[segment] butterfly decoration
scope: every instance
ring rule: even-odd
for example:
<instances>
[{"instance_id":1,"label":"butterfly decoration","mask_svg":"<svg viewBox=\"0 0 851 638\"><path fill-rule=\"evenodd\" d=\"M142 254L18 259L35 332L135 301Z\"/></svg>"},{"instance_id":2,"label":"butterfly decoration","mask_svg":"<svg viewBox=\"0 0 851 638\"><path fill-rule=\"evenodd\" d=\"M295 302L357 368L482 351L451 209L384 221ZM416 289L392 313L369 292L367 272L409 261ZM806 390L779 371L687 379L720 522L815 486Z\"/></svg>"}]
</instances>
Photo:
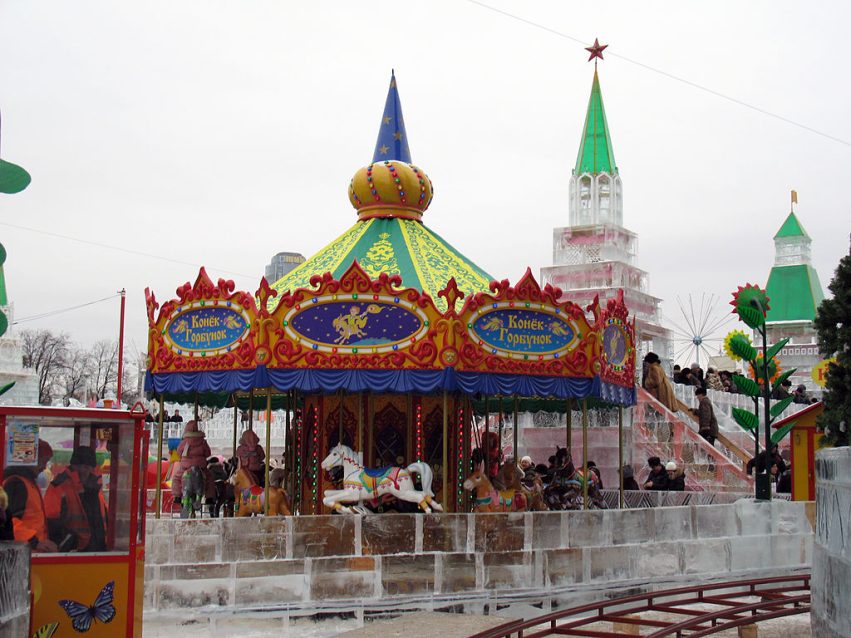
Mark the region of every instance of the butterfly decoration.
<instances>
[{"instance_id":1,"label":"butterfly decoration","mask_svg":"<svg viewBox=\"0 0 851 638\"><path fill-rule=\"evenodd\" d=\"M78 602L66 599L57 601L71 620L73 629L81 633L89 631L95 619L103 623L109 623L114 619L116 612L113 602L114 581L110 581L101 590L92 606L87 606Z\"/></svg>"},{"instance_id":2,"label":"butterfly decoration","mask_svg":"<svg viewBox=\"0 0 851 638\"><path fill-rule=\"evenodd\" d=\"M47 623L38 628L32 635L32 638L51 638L54 634L59 626L59 622L50 622L52 623Z\"/></svg>"}]
</instances>

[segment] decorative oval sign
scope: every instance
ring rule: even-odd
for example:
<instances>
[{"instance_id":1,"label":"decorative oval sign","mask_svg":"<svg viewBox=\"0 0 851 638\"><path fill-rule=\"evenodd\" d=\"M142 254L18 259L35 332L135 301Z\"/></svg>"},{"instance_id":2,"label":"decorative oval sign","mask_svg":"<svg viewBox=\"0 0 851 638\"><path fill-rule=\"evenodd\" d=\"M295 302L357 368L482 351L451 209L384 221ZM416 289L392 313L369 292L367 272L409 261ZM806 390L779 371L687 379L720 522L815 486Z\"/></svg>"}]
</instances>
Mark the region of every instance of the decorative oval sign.
<instances>
[{"instance_id":1,"label":"decorative oval sign","mask_svg":"<svg viewBox=\"0 0 851 638\"><path fill-rule=\"evenodd\" d=\"M569 346L576 337L576 331L568 321L554 314L536 310L503 308L488 312L478 317L470 327L475 338L494 349L511 353L534 354L547 354L556 352Z\"/></svg>"},{"instance_id":2,"label":"decorative oval sign","mask_svg":"<svg viewBox=\"0 0 851 638\"><path fill-rule=\"evenodd\" d=\"M183 308L169 321L165 333L169 346L180 354L184 352L218 354L230 350L232 346L243 338L249 327L248 319L236 307L218 306L193 306Z\"/></svg>"},{"instance_id":3,"label":"decorative oval sign","mask_svg":"<svg viewBox=\"0 0 851 638\"><path fill-rule=\"evenodd\" d=\"M621 326L617 325L609 325L604 329L603 336L603 349L608 363L614 366L623 366L627 358L627 339L626 334Z\"/></svg>"},{"instance_id":4,"label":"decorative oval sign","mask_svg":"<svg viewBox=\"0 0 851 638\"><path fill-rule=\"evenodd\" d=\"M384 346L411 340L420 332L426 322L419 314L397 304L378 301L364 301L353 300L314 304L302 309L288 319L288 328L301 338L313 343L331 347L374 346Z\"/></svg>"}]
</instances>

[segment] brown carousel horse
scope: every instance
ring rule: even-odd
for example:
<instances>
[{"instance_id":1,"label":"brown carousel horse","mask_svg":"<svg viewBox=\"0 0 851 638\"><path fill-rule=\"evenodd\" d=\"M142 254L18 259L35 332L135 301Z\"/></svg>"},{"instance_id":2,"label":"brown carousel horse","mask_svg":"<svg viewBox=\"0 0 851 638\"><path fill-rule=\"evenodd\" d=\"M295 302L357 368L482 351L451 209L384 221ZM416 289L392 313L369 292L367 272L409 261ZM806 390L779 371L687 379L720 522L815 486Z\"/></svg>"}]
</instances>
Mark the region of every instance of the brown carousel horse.
<instances>
[{"instance_id":1,"label":"brown carousel horse","mask_svg":"<svg viewBox=\"0 0 851 638\"><path fill-rule=\"evenodd\" d=\"M473 512L497 512L526 511L528 506L528 498L517 482L506 490L497 490L485 474L484 464L479 464L474 472L465 480L463 485L466 490L475 490L475 500Z\"/></svg>"},{"instance_id":2,"label":"brown carousel horse","mask_svg":"<svg viewBox=\"0 0 851 638\"><path fill-rule=\"evenodd\" d=\"M263 514L265 510L265 489L259 486L252 472L240 466L228 481L235 487L237 506L236 517L242 517L257 514ZM289 499L285 489L270 486L268 490L269 498L269 515L292 515L288 504Z\"/></svg>"}]
</instances>

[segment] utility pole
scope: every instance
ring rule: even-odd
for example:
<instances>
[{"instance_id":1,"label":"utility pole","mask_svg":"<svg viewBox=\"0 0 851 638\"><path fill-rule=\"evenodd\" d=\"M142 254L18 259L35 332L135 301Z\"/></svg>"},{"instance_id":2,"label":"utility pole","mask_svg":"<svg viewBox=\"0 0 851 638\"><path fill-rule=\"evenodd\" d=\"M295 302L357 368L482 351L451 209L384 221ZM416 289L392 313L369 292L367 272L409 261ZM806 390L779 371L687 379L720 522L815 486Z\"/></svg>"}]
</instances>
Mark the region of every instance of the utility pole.
<instances>
[{"instance_id":1,"label":"utility pole","mask_svg":"<svg viewBox=\"0 0 851 638\"><path fill-rule=\"evenodd\" d=\"M121 406L122 400L123 368L124 329L125 319L125 305L126 291L123 287L119 292L121 298L120 305L120 327L119 331L118 362L117 398L118 406Z\"/></svg>"}]
</instances>

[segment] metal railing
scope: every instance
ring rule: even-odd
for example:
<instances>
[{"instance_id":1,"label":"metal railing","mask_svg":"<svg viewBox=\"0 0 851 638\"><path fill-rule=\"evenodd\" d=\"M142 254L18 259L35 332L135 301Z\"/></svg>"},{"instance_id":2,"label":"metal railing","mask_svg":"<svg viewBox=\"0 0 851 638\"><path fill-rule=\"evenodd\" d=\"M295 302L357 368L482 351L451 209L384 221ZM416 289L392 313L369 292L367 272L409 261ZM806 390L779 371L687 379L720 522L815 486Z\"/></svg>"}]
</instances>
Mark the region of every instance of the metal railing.
<instances>
[{"instance_id":1,"label":"metal railing","mask_svg":"<svg viewBox=\"0 0 851 638\"><path fill-rule=\"evenodd\" d=\"M643 593L570 608L527 620L517 620L474 634L468 638L541 638L549 636L585 636L612 637L624 635L613 627L611 631L599 627L599 623L607 623L655 628L654 633L646 634L647 638L662 638L666 636L706 636L737 627L775 618L810 612L810 574L795 575L705 584Z\"/></svg>"}]
</instances>

